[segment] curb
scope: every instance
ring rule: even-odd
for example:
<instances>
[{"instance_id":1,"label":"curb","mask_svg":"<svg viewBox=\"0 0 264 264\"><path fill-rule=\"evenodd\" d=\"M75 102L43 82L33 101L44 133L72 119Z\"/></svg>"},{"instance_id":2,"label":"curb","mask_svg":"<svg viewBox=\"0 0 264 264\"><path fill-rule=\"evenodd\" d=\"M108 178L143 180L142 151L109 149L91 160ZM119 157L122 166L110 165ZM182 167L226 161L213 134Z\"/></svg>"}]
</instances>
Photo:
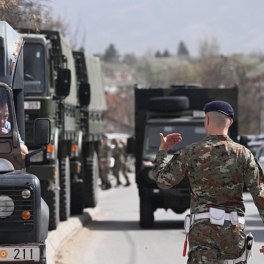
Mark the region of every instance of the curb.
<instances>
[{"instance_id":1,"label":"curb","mask_svg":"<svg viewBox=\"0 0 264 264\"><path fill-rule=\"evenodd\" d=\"M92 220L95 215L99 213L100 209L97 207L93 209L91 208L84 209L83 213L84 214L71 217L66 221L64 222L60 222L56 230L50 231L49 230L48 237L46 240L46 252L47 264L55 264L55 257L60 247L66 240L80 229L82 228L85 223Z\"/></svg>"}]
</instances>

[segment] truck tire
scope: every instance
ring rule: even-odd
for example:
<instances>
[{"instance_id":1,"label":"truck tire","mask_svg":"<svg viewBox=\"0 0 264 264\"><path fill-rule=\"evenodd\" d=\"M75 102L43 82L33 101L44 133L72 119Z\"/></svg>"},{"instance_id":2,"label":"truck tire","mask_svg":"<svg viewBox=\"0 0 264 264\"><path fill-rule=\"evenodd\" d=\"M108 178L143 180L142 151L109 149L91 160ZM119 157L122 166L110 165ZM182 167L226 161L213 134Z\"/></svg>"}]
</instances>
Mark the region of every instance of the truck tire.
<instances>
[{"instance_id":1,"label":"truck tire","mask_svg":"<svg viewBox=\"0 0 264 264\"><path fill-rule=\"evenodd\" d=\"M56 230L59 223L59 191L57 190L48 190L49 186L49 182L44 180L42 180L40 181L41 185L41 195L44 200L47 204L49 208L49 231L54 230Z\"/></svg>"},{"instance_id":2,"label":"truck tire","mask_svg":"<svg viewBox=\"0 0 264 264\"><path fill-rule=\"evenodd\" d=\"M98 158L96 152L94 152L93 158L86 158L86 173L84 176L84 201L85 207L89 207L93 208L96 207L98 200L98 183L99 171Z\"/></svg>"},{"instance_id":3,"label":"truck tire","mask_svg":"<svg viewBox=\"0 0 264 264\"><path fill-rule=\"evenodd\" d=\"M65 159L64 157L60 162L60 221L66 221L70 215L70 163L69 158L67 155Z\"/></svg>"},{"instance_id":4,"label":"truck tire","mask_svg":"<svg viewBox=\"0 0 264 264\"><path fill-rule=\"evenodd\" d=\"M76 180L74 179L74 175L72 175L71 188L71 215L82 214L84 206L84 200L83 193L84 195L83 186L83 180L81 179Z\"/></svg>"},{"instance_id":5,"label":"truck tire","mask_svg":"<svg viewBox=\"0 0 264 264\"><path fill-rule=\"evenodd\" d=\"M143 228L150 228L153 226L154 220L154 213L153 211L151 199L145 196L141 196L143 197L140 197L140 226Z\"/></svg>"},{"instance_id":6,"label":"truck tire","mask_svg":"<svg viewBox=\"0 0 264 264\"><path fill-rule=\"evenodd\" d=\"M149 99L148 104L148 108L150 111L159 112L171 112L183 110L188 110L189 108L189 98L185 96L173 96L171 97L154 97Z\"/></svg>"}]
</instances>

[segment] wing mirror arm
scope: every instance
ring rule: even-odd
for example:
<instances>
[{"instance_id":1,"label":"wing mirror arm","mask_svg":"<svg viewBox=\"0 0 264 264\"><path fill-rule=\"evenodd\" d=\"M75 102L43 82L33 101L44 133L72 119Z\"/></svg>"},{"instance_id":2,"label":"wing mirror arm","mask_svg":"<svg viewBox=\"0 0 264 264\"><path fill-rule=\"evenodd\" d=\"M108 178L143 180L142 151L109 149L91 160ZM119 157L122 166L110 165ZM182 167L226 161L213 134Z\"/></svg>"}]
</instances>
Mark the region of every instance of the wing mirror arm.
<instances>
[{"instance_id":1,"label":"wing mirror arm","mask_svg":"<svg viewBox=\"0 0 264 264\"><path fill-rule=\"evenodd\" d=\"M30 158L35 155L44 150L45 148L46 147L42 147L38 149L31 152L27 154L26 153L25 160L25 166L27 167L31 167Z\"/></svg>"}]
</instances>

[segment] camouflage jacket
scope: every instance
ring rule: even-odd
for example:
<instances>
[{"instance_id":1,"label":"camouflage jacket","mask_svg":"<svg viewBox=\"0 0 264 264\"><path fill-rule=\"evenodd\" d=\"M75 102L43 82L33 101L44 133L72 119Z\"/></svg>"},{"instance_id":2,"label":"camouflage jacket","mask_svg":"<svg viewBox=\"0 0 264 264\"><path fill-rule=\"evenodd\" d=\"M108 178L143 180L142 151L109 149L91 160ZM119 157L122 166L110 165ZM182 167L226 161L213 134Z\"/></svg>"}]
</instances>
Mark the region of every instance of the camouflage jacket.
<instances>
[{"instance_id":1,"label":"camouflage jacket","mask_svg":"<svg viewBox=\"0 0 264 264\"><path fill-rule=\"evenodd\" d=\"M107 164L108 166L110 165L111 151L111 147L108 145L102 145L100 149L99 156L99 158L101 162Z\"/></svg>"},{"instance_id":2,"label":"camouflage jacket","mask_svg":"<svg viewBox=\"0 0 264 264\"><path fill-rule=\"evenodd\" d=\"M190 145L175 153L171 159L167 162L167 152L162 150L157 153L153 169L153 174L158 186L164 189L170 188L178 184L184 177L188 177L190 182L191 204L191 213L208 212L210 207L224 209L228 214L232 211L237 211L240 216L245 216L245 209L243 201L243 190L244 182L249 189L255 204L259 211L261 219L264 223L264 178L262 169L249 150L243 146L232 141L228 136L220 135L208 135L204 140Z\"/></svg>"}]
</instances>

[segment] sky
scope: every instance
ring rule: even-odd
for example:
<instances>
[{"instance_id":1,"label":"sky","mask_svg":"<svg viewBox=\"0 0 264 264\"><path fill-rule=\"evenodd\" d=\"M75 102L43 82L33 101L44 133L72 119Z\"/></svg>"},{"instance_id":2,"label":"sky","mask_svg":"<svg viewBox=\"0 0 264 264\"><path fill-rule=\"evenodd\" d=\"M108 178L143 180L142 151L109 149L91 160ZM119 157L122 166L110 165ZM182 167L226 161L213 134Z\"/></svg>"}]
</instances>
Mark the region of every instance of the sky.
<instances>
[{"instance_id":1,"label":"sky","mask_svg":"<svg viewBox=\"0 0 264 264\"><path fill-rule=\"evenodd\" d=\"M168 49L172 54L176 54L179 42L184 41L191 55L198 56L198 46L200 40L215 38L219 44L221 54L228 55L235 53L247 53L264 51L264 0L258 0L168 0L53 0L52 5L54 16L60 15L69 22L72 36L76 35L77 42L81 45L83 44L83 36L85 36L85 50L92 53L103 53L109 44L113 43L121 54L130 53L134 53L138 55L143 55L148 51L152 51ZM75 29L79 26L78 30Z\"/></svg>"}]
</instances>

